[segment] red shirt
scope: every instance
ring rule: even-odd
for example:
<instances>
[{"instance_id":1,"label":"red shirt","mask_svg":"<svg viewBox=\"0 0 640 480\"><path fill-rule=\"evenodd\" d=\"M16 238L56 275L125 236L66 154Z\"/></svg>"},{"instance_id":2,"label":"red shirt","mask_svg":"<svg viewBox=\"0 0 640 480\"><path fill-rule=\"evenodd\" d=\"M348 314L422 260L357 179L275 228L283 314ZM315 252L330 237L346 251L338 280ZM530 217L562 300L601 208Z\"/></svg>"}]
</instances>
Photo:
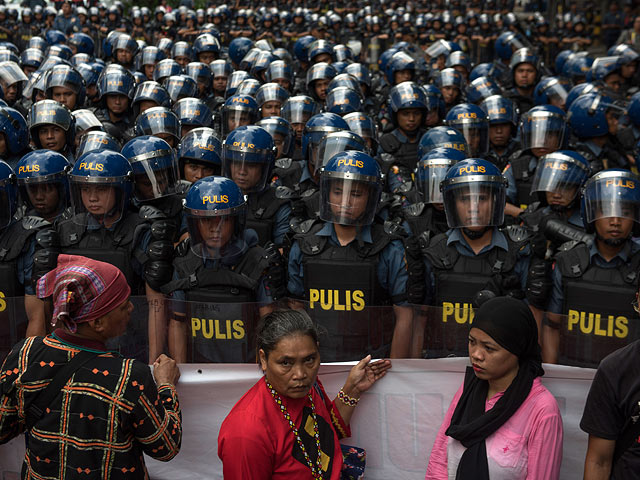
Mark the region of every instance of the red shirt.
<instances>
[{"instance_id":1,"label":"red shirt","mask_svg":"<svg viewBox=\"0 0 640 480\"><path fill-rule=\"evenodd\" d=\"M267 388L263 377L238 401L222 424L218 438L218 454L223 463L223 473L225 480L270 479L312 479L313 476L289 424ZM346 426L333 402L329 399L318 379L317 384L311 391L317 418L323 461L323 479L339 480L342 467L342 453L338 439L350 436L350 429ZM308 396L301 399L281 398L296 426L314 465L317 457L317 448L313 432L313 420L311 416L311 405ZM304 418L305 429L301 427Z\"/></svg>"}]
</instances>

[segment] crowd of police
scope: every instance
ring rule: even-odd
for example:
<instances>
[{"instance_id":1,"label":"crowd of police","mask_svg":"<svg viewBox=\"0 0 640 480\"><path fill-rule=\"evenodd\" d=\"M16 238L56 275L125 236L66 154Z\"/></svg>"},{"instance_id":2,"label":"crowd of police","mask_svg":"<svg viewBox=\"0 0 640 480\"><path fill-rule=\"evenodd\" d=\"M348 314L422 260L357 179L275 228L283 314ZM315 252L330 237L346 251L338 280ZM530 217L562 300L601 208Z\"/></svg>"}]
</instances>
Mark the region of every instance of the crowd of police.
<instances>
[{"instance_id":1,"label":"crowd of police","mask_svg":"<svg viewBox=\"0 0 640 480\"><path fill-rule=\"evenodd\" d=\"M584 17L568 15L554 32L540 14L519 21L508 2L459 2L371 3L362 9L339 2L289 3L289 12L268 2L254 9L220 5L201 10L134 7L126 15L121 4L34 6L20 12L0 6L0 158L0 290L5 297L24 297L29 335L45 334L48 311L36 292L36 279L55 266L60 252L111 262L123 271L134 291L160 307L149 309L149 359L167 349L178 361L245 361L251 358L250 341L226 342L250 337L254 320L286 301L309 312L329 332L322 346L325 360L358 358L367 352L398 357L434 355L428 340L443 335L443 354L466 354L466 329L473 318L473 306L493 296L508 295L528 303L539 323L545 360L595 366L605 354L639 337L632 306L640 263L640 245L632 238L640 226L640 179L636 174L636 153L640 132L639 53L621 43L597 58L582 49L592 41Z\"/></svg>"}]
</instances>

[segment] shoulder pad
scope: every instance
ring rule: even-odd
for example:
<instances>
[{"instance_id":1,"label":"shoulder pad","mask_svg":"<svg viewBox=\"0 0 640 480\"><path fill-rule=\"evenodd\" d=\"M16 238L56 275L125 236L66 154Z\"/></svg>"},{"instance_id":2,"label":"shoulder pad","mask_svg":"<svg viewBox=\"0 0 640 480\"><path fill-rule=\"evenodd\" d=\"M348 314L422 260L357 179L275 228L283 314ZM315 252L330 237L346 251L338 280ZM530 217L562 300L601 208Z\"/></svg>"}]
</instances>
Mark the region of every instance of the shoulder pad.
<instances>
[{"instance_id":1,"label":"shoulder pad","mask_svg":"<svg viewBox=\"0 0 640 480\"><path fill-rule=\"evenodd\" d=\"M508 236L512 241L517 243L525 241L529 238L529 233L526 228L518 225L510 225L504 229Z\"/></svg>"},{"instance_id":2,"label":"shoulder pad","mask_svg":"<svg viewBox=\"0 0 640 480\"><path fill-rule=\"evenodd\" d=\"M297 222L293 221L291 222L290 227L295 234L304 234L308 233L316 222L316 219L309 219L301 222Z\"/></svg>"},{"instance_id":3,"label":"shoulder pad","mask_svg":"<svg viewBox=\"0 0 640 480\"><path fill-rule=\"evenodd\" d=\"M568 241L562 244L558 249L559 252L562 252L571 250L575 247L581 242L575 241L577 240L571 240L573 241Z\"/></svg>"},{"instance_id":4,"label":"shoulder pad","mask_svg":"<svg viewBox=\"0 0 640 480\"><path fill-rule=\"evenodd\" d=\"M417 217L421 215L424 210L425 206L426 206L424 202L417 202L419 203L415 203L403 208L403 211L407 217Z\"/></svg>"},{"instance_id":5,"label":"shoulder pad","mask_svg":"<svg viewBox=\"0 0 640 480\"><path fill-rule=\"evenodd\" d=\"M391 220L385 220L383 226L384 232L389 235L396 236L403 236L405 232L401 224Z\"/></svg>"},{"instance_id":6,"label":"shoulder pad","mask_svg":"<svg viewBox=\"0 0 640 480\"><path fill-rule=\"evenodd\" d=\"M399 149L400 149L401 145L400 141L396 137L396 136L391 133L386 133L381 137L379 142L384 151L388 153L393 154Z\"/></svg>"},{"instance_id":7,"label":"shoulder pad","mask_svg":"<svg viewBox=\"0 0 640 480\"><path fill-rule=\"evenodd\" d=\"M166 218L166 214L159 209L150 205L145 205L140 208L139 213L139 217L145 220L153 220L162 219Z\"/></svg>"},{"instance_id":8,"label":"shoulder pad","mask_svg":"<svg viewBox=\"0 0 640 480\"><path fill-rule=\"evenodd\" d=\"M522 156L524 151L521 149L519 149L512 153L509 157L509 161L512 161Z\"/></svg>"},{"instance_id":9,"label":"shoulder pad","mask_svg":"<svg viewBox=\"0 0 640 480\"><path fill-rule=\"evenodd\" d=\"M190 237L187 237L177 244L174 251L175 251L176 256L183 257L190 251Z\"/></svg>"},{"instance_id":10,"label":"shoulder pad","mask_svg":"<svg viewBox=\"0 0 640 480\"><path fill-rule=\"evenodd\" d=\"M540 201L536 201L534 202L529 204L523 213L532 213L536 211L540 208L541 208L541 203Z\"/></svg>"},{"instance_id":11,"label":"shoulder pad","mask_svg":"<svg viewBox=\"0 0 640 480\"><path fill-rule=\"evenodd\" d=\"M301 198L307 198L312 196L318 192L318 189L316 188L310 188L301 193Z\"/></svg>"},{"instance_id":12,"label":"shoulder pad","mask_svg":"<svg viewBox=\"0 0 640 480\"><path fill-rule=\"evenodd\" d=\"M281 158L275 161L275 167L278 168L282 169L286 169L290 168L293 162L293 158Z\"/></svg>"},{"instance_id":13,"label":"shoulder pad","mask_svg":"<svg viewBox=\"0 0 640 480\"><path fill-rule=\"evenodd\" d=\"M431 240L432 236L430 231L427 230L419 234L417 237L421 251L424 253L427 248L429 247Z\"/></svg>"},{"instance_id":14,"label":"shoulder pad","mask_svg":"<svg viewBox=\"0 0 640 480\"><path fill-rule=\"evenodd\" d=\"M275 197L279 199L291 199L298 198L301 196L294 189L281 185L276 187L275 192Z\"/></svg>"},{"instance_id":15,"label":"shoulder pad","mask_svg":"<svg viewBox=\"0 0 640 480\"><path fill-rule=\"evenodd\" d=\"M24 216L21 221L22 227L26 230L34 230L53 225L51 223L41 217L35 216Z\"/></svg>"}]
</instances>

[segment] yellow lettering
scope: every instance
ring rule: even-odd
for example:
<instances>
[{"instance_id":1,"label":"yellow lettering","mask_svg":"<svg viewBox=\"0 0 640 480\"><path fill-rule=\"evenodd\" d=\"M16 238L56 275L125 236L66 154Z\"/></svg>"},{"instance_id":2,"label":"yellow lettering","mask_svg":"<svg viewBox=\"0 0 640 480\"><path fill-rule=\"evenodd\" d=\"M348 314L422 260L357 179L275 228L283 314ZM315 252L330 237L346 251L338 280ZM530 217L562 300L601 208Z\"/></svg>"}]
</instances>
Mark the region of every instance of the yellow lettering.
<instances>
[{"instance_id":1,"label":"yellow lettering","mask_svg":"<svg viewBox=\"0 0 640 480\"><path fill-rule=\"evenodd\" d=\"M579 320L579 312L578 312L574 310L569 310L568 315L568 320L567 329L568 331L572 331L574 326L578 324Z\"/></svg>"},{"instance_id":2,"label":"yellow lettering","mask_svg":"<svg viewBox=\"0 0 640 480\"><path fill-rule=\"evenodd\" d=\"M234 320L233 323L233 338L237 340L243 339L245 336L245 330L244 325L242 320Z\"/></svg>"},{"instance_id":3,"label":"yellow lettering","mask_svg":"<svg viewBox=\"0 0 640 480\"><path fill-rule=\"evenodd\" d=\"M320 295L320 291L317 289L310 289L309 294L309 305L310 309L314 309L314 303L319 301Z\"/></svg>"},{"instance_id":4,"label":"yellow lettering","mask_svg":"<svg viewBox=\"0 0 640 480\"><path fill-rule=\"evenodd\" d=\"M321 308L324 310L330 310L332 306L333 302L333 291L331 290L325 291L327 290L322 289L320 293L320 300ZM325 293L327 293L327 300L325 303Z\"/></svg>"},{"instance_id":5,"label":"yellow lettering","mask_svg":"<svg viewBox=\"0 0 640 480\"><path fill-rule=\"evenodd\" d=\"M467 322L469 316L469 312L468 311L470 307L470 305L466 303L463 303L462 316L460 313L460 304L456 302L455 306L454 317L457 323L459 324L463 324Z\"/></svg>"},{"instance_id":6,"label":"yellow lettering","mask_svg":"<svg viewBox=\"0 0 640 480\"><path fill-rule=\"evenodd\" d=\"M334 290L334 299L335 301L334 306L334 310L339 311L343 311L345 310L345 306L340 304L340 297L339 292L338 290Z\"/></svg>"},{"instance_id":7,"label":"yellow lettering","mask_svg":"<svg viewBox=\"0 0 640 480\"><path fill-rule=\"evenodd\" d=\"M191 322L192 337L197 337L196 332L201 329L202 326L201 321L199 318L192 317Z\"/></svg>"},{"instance_id":8,"label":"yellow lettering","mask_svg":"<svg viewBox=\"0 0 640 480\"><path fill-rule=\"evenodd\" d=\"M360 290L354 290L352 294L352 299L353 301L352 306L354 311L362 311L365 307L364 292Z\"/></svg>"},{"instance_id":9,"label":"yellow lettering","mask_svg":"<svg viewBox=\"0 0 640 480\"><path fill-rule=\"evenodd\" d=\"M203 319L203 323L202 334L204 338L209 339L213 338L214 328L213 324L213 320L209 319ZM207 324L209 328L207 330Z\"/></svg>"},{"instance_id":10,"label":"yellow lettering","mask_svg":"<svg viewBox=\"0 0 640 480\"><path fill-rule=\"evenodd\" d=\"M452 303L448 302L443 302L442 308L443 310L443 317L442 319L445 324L447 321L447 317L454 313L454 306Z\"/></svg>"},{"instance_id":11,"label":"yellow lettering","mask_svg":"<svg viewBox=\"0 0 640 480\"><path fill-rule=\"evenodd\" d=\"M605 185L607 187L619 187L624 188L635 189L635 182L632 180L625 180L623 183L623 179L608 179L610 180L606 180Z\"/></svg>"},{"instance_id":12,"label":"yellow lettering","mask_svg":"<svg viewBox=\"0 0 640 480\"><path fill-rule=\"evenodd\" d=\"M2 292L0 292L0 312L5 311L7 306L5 299L5 294Z\"/></svg>"},{"instance_id":13,"label":"yellow lettering","mask_svg":"<svg viewBox=\"0 0 640 480\"><path fill-rule=\"evenodd\" d=\"M227 339L227 335L220 330L220 322L219 320L215 320L215 336L217 340L225 340Z\"/></svg>"},{"instance_id":14,"label":"yellow lettering","mask_svg":"<svg viewBox=\"0 0 640 480\"><path fill-rule=\"evenodd\" d=\"M601 319L601 315L600 314L596 314L595 319L595 325L594 334L600 336L606 336L606 330L602 329L600 323Z\"/></svg>"},{"instance_id":15,"label":"yellow lettering","mask_svg":"<svg viewBox=\"0 0 640 480\"><path fill-rule=\"evenodd\" d=\"M615 321L616 328L615 333L616 337L621 338L626 338L629 332L628 327L628 319L623 316L618 316Z\"/></svg>"},{"instance_id":16,"label":"yellow lettering","mask_svg":"<svg viewBox=\"0 0 640 480\"><path fill-rule=\"evenodd\" d=\"M580 330L585 334L589 334L593 331L594 321L593 314L591 313L586 314L585 312L580 312Z\"/></svg>"}]
</instances>

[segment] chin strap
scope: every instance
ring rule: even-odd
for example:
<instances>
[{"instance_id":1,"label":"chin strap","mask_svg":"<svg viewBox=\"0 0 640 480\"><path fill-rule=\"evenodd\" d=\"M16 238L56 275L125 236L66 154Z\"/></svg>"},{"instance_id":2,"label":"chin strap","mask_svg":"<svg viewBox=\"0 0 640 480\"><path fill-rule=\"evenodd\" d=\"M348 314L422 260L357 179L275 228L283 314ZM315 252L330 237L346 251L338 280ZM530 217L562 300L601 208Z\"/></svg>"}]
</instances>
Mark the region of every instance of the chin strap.
<instances>
[{"instance_id":1,"label":"chin strap","mask_svg":"<svg viewBox=\"0 0 640 480\"><path fill-rule=\"evenodd\" d=\"M485 226L482 230L478 231L470 230L469 228L465 227L462 228L462 232L469 238L472 240L475 240L481 238L489 229L489 227Z\"/></svg>"}]
</instances>

